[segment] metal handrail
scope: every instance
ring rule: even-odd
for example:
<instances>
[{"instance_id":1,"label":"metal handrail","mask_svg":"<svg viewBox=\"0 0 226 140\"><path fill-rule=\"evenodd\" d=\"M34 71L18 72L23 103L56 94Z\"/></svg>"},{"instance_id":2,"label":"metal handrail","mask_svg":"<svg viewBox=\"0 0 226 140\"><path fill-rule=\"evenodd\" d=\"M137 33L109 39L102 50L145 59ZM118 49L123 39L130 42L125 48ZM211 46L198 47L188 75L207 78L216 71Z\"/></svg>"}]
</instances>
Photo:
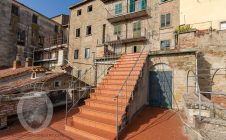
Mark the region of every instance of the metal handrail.
<instances>
[{"instance_id":1,"label":"metal handrail","mask_svg":"<svg viewBox=\"0 0 226 140\"><path fill-rule=\"evenodd\" d=\"M116 132L117 130L116 134L117 132L116 139L118 139L119 132L118 123L118 104L119 102L118 101L119 97L122 97L122 93L121 93L128 80L131 75L131 74L133 71L139 60L145 49L146 45L145 45L142 50L140 54L139 55L139 56L133 66L130 72L129 73L129 74L125 80L124 81L119 91L117 96L113 97L116 99ZM126 100L127 98L127 91L126 93ZM130 96L129 99L131 96L130 94Z\"/></svg>"}]
</instances>

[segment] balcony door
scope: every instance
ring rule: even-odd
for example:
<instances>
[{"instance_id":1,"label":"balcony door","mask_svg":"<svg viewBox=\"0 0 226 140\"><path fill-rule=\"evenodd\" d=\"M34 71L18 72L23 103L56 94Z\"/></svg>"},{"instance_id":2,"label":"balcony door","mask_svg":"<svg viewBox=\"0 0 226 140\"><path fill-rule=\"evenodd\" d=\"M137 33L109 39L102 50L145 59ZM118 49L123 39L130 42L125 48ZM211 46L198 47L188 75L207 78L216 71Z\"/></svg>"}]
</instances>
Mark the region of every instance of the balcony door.
<instances>
[{"instance_id":1,"label":"balcony door","mask_svg":"<svg viewBox=\"0 0 226 140\"><path fill-rule=\"evenodd\" d=\"M141 22L139 21L135 22L133 24L133 38L141 37Z\"/></svg>"},{"instance_id":2,"label":"balcony door","mask_svg":"<svg viewBox=\"0 0 226 140\"><path fill-rule=\"evenodd\" d=\"M146 0L130 0L130 12L132 13L133 12L137 12L145 9L146 7Z\"/></svg>"}]
</instances>

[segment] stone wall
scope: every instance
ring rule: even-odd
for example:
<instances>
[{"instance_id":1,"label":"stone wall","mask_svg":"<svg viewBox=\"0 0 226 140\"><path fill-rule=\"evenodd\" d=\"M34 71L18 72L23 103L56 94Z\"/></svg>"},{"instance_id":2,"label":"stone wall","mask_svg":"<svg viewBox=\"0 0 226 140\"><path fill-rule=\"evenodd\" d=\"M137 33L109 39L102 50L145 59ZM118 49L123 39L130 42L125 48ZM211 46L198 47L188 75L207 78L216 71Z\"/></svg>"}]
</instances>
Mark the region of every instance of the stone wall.
<instances>
[{"instance_id":1,"label":"stone wall","mask_svg":"<svg viewBox=\"0 0 226 140\"><path fill-rule=\"evenodd\" d=\"M173 108L178 108L176 107L182 108L183 106L183 102L182 98L183 96L187 91L187 79L188 71L192 70L193 72L196 68L196 64L195 63L196 61L194 52L187 53L179 52L175 54L167 54L167 52L162 52L163 53L162 55L157 53L158 54L151 54L150 58L149 71L172 71L172 93L173 97L172 98L173 104ZM189 90L191 92L195 90L195 84L194 80L196 79L189 79L190 81L189 85L194 87L190 87Z\"/></svg>"}]
</instances>

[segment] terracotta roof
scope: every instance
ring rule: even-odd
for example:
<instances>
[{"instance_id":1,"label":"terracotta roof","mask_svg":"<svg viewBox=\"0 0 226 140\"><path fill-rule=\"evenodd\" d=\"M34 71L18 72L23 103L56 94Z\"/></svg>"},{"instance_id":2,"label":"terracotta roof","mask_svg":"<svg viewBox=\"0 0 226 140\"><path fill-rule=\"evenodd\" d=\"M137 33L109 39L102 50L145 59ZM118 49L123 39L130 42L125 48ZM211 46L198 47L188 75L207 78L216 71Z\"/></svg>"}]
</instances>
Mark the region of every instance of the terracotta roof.
<instances>
[{"instance_id":1,"label":"terracotta roof","mask_svg":"<svg viewBox=\"0 0 226 140\"><path fill-rule=\"evenodd\" d=\"M32 67L24 67L15 69L11 68L2 70L0 70L0 79L2 78L9 77L24 73L29 72L34 72L32 71L39 72L44 72L48 71L48 69L40 66L36 66Z\"/></svg>"},{"instance_id":2,"label":"terracotta roof","mask_svg":"<svg viewBox=\"0 0 226 140\"><path fill-rule=\"evenodd\" d=\"M0 94L7 94L8 92L17 90L19 88L30 85L31 84L33 84L39 82L44 82L50 80L59 76L61 76L65 74L67 75L68 74L61 72L63 73L55 73L49 74L45 76L35 79L31 79L30 77L16 80L8 83L6 84L0 85Z\"/></svg>"}]
</instances>

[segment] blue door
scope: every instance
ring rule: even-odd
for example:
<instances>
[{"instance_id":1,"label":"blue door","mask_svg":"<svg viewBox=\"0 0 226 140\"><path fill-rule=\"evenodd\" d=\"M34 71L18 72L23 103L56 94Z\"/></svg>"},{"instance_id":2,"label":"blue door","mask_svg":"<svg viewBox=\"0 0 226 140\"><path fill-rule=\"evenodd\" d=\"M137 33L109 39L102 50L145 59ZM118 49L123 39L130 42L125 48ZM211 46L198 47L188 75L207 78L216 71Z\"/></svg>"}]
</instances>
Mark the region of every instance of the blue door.
<instances>
[{"instance_id":1,"label":"blue door","mask_svg":"<svg viewBox=\"0 0 226 140\"><path fill-rule=\"evenodd\" d=\"M149 104L152 106L168 108L172 108L172 72L170 71L151 71L149 77Z\"/></svg>"}]
</instances>

